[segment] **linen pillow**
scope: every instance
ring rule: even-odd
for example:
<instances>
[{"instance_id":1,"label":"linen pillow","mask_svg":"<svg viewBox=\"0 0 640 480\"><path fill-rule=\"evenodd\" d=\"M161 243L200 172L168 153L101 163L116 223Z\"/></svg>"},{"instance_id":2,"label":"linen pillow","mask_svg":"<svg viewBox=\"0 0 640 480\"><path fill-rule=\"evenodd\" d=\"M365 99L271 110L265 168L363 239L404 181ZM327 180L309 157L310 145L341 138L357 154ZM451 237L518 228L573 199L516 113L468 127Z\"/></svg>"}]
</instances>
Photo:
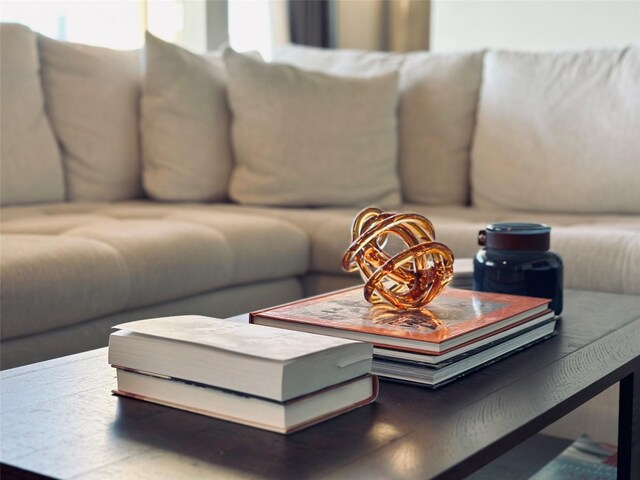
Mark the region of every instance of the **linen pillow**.
<instances>
[{"instance_id":1,"label":"linen pillow","mask_svg":"<svg viewBox=\"0 0 640 480\"><path fill-rule=\"evenodd\" d=\"M440 53L417 52L403 55L394 53L323 49L291 45L287 45L275 50L274 60L309 70L338 75L361 76L366 77L392 71L399 71L399 168L404 201L436 205L454 204L463 205L469 203L470 169L470 153L482 71L482 52Z\"/></svg>"},{"instance_id":2,"label":"linen pillow","mask_svg":"<svg viewBox=\"0 0 640 480\"><path fill-rule=\"evenodd\" d=\"M536 54L498 51L487 54L472 161L473 201L480 207L503 207L508 209L584 213L640 213L640 47L631 48Z\"/></svg>"},{"instance_id":3,"label":"linen pillow","mask_svg":"<svg viewBox=\"0 0 640 480\"><path fill-rule=\"evenodd\" d=\"M141 76L139 52L113 50L105 48L62 42L39 35L38 42L42 67L42 75L46 106L54 130L62 148L66 178L68 199L79 201L113 201L138 197L142 194L141 177L141 163L139 157L138 116Z\"/></svg>"},{"instance_id":4,"label":"linen pillow","mask_svg":"<svg viewBox=\"0 0 640 480\"><path fill-rule=\"evenodd\" d=\"M438 205L467 205L470 201L470 154L482 74L482 64L483 52L441 53L429 53L419 52L408 54L401 70L400 131L400 171L405 199L410 202Z\"/></svg>"},{"instance_id":5,"label":"linen pillow","mask_svg":"<svg viewBox=\"0 0 640 480\"><path fill-rule=\"evenodd\" d=\"M230 137L230 115L227 103L226 88L226 70L222 56L197 55L177 46L161 40L148 33L146 37L146 73L141 107L142 113L143 175L144 186L148 195L158 200L193 201L222 200L226 198L229 178L232 167L232 157Z\"/></svg>"},{"instance_id":6,"label":"linen pillow","mask_svg":"<svg viewBox=\"0 0 640 480\"><path fill-rule=\"evenodd\" d=\"M398 204L400 200L396 158L396 132L397 72L369 78L336 77L314 72L303 71L287 65L264 63L242 56L227 48L224 55L230 78L228 91L232 115L232 139L236 164L230 183L230 197L241 203L289 206L334 206L376 204L383 206Z\"/></svg>"},{"instance_id":7,"label":"linen pillow","mask_svg":"<svg viewBox=\"0 0 640 480\"><path fill-rule=\"evenodd\" d=\"M35 35L29 28L15 24L0 24L0 76L2 84L0 91L0 204L5 205L25 203L64 201L65 197L64 176L60 152L44 108L44 100L40 82L38 58Z\"/></svg>"}]
</instances>

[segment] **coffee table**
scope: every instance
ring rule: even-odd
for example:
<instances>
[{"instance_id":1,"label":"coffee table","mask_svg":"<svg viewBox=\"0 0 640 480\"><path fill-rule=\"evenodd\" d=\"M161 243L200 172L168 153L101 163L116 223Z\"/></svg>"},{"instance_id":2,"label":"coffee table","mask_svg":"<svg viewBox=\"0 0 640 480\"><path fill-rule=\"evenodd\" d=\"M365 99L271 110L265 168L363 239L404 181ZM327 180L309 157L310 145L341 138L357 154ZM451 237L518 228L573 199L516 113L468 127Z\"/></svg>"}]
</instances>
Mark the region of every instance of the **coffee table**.
<instances>
[{"instance_id":1,"label":"coffee table","mask_svg":"<svg viewBox=\"0 0 640 480\"><path fill-rule=\"evenodd\" d=\"M462 478L496 458L616 382L620 382L619 455L619 478L640 478L640 297L588 292L568 291L565 298L566 307L557 336L435 391L413 386L383 381L377 402L288 437L139 401L111 396L115 383L115 372L107 365L106 348L2 372L0 376L2 477L111 478L365 478Z\"/></svg>"}]
</instances>

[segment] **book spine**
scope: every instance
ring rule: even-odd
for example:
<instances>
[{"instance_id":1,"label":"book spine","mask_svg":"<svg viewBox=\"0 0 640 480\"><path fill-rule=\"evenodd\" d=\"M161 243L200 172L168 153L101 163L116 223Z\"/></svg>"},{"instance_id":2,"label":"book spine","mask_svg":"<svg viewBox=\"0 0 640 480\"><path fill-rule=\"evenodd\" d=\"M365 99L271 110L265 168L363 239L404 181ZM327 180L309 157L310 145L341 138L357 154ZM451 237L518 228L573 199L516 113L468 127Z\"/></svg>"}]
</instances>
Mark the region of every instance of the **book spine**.
<instances>
[{"instance_id":1,"label":"book spine","mask_svg":"<svg viewBox=\"0 0 640 480\"><path fill-rule=\"evenodd\" d=\"M373 402L377 399L379 392L379 381L377 375L372 375L370 376L372 383L372 395L361 401L341 409L299 424L290 427L283 432L287 434L293 433L333 418Z\"/></svg>"}]
</instances>

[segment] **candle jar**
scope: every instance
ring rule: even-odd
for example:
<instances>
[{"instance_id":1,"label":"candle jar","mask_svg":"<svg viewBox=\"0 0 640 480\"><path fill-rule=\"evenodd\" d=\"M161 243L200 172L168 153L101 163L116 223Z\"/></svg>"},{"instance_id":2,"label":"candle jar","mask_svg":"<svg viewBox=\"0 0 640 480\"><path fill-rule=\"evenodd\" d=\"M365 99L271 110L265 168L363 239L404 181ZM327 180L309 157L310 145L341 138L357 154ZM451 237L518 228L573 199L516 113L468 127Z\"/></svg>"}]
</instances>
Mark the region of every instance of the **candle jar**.
<instances>
[{"instance_id":1,"label":"candle jar","mask_svg":"<svg viewBox=\"0 0 640 480\"><path fill-rule=\"evenodd\" d=\"M549 250L551 228L547 225L527 223L497 223L489 225L478 234L478 242L481 247L474 259L473 290L480 291L531 296L551 299L550 307L558 315L562 312L563 292L563 264L560 256Z\"/></svg>"}]
</instances>

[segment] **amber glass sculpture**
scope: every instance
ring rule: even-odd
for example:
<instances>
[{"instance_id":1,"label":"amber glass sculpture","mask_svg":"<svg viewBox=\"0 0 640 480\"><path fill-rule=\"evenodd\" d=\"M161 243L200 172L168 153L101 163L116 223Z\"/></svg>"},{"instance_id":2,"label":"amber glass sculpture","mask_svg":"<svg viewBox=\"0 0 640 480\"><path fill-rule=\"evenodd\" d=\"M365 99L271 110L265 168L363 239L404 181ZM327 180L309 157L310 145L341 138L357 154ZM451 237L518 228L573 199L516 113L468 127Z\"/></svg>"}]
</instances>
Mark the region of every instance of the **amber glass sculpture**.
<instances>
[{"instance_id":1,"label":"amber glass sculpture","mask_svg":"<svg viewBox=\"0 0 640 480\"><path fill-rule=\"evenodd\" d=\"M342 258L342 268L347 271L359 271L365 281L364 296L367 301L373 304L387 302L396 308L405 310L422 308L429 303L444 290L453 277L453 255L449 247L435 241L435 233L432 223L422 215L411 213L397 213L385 212L377 208L370 207L361 211L352 222L352 242ZM394 254L385 251L385 246L392 235L399 237L406 249Z\"/></svg>"}]
</instances>

